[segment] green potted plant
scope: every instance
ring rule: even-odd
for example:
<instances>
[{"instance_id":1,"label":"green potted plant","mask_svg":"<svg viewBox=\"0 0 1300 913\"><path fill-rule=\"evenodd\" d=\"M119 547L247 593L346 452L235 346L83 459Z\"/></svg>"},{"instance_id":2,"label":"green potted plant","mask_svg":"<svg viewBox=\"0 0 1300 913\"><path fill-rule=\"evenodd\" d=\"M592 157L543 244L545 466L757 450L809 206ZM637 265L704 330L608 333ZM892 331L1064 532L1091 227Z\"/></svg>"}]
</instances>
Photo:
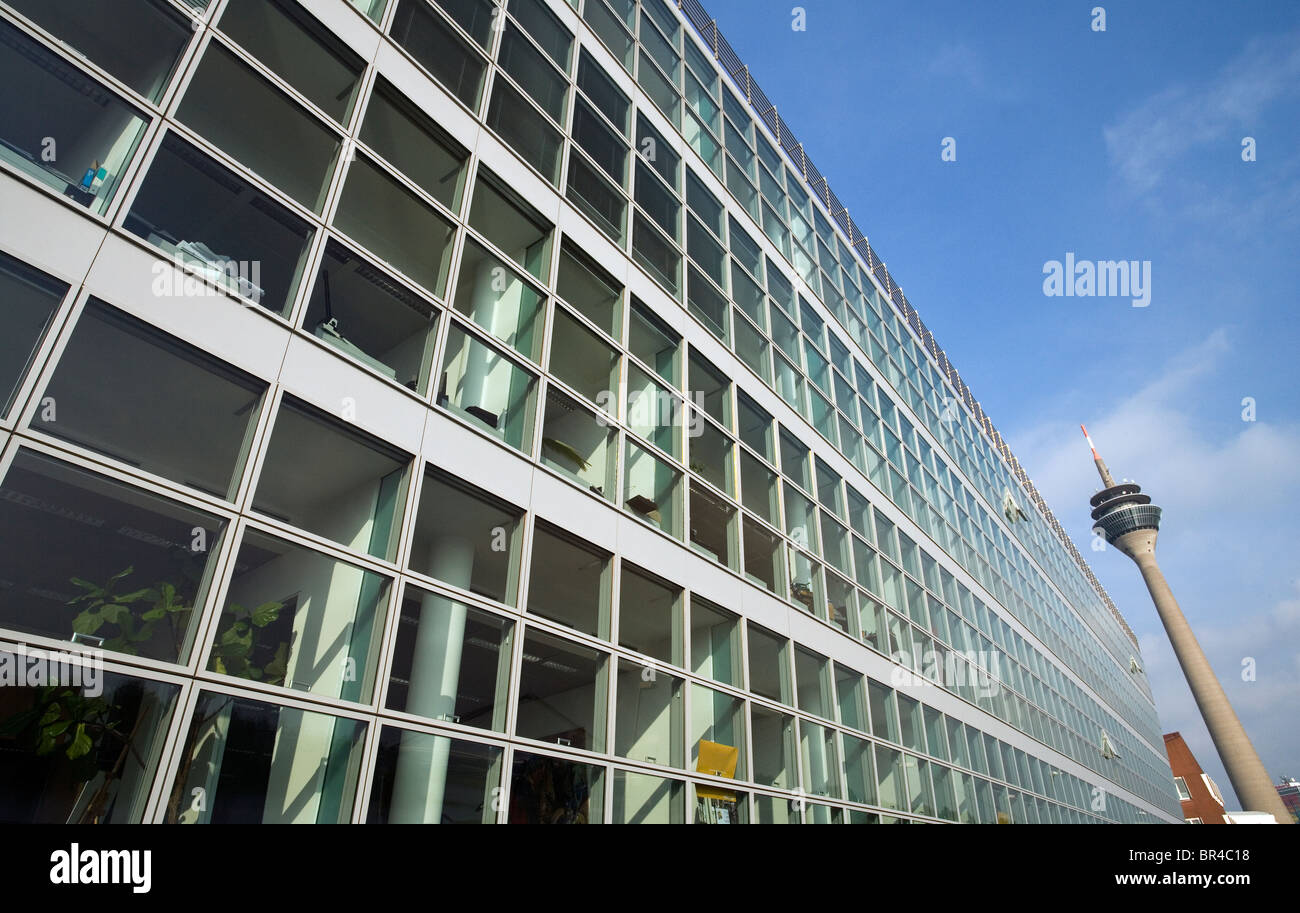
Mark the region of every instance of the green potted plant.
<instances>
[{"instance_id":1,"label":"green potted plant","mask_svg":"<svg viewBox=\"0 0 1300 913\"><path fill-rule=\"evenodd\" d=\"M37 756L63 760L73 782L88 783L100 772L105 775L76 823L96 823L105 815L113 785L121 775L129 754L144 765L133 744L144 715L104 697L88 697L73 689L55 686L40 688L32 706L0 724L0 736L24 741ZM67 604L82 609L72 622L73 634L95 639L105 649L136 656L159 636L168 638L176 656L180 656L193 607L182 599L174 583L162 582L140 589L117 592L134 572L133 566L114 574L102 585L73 577L70 582L82 592ZM223 613L212 652L212 670L276 685L284 683L291 644L283 640L275 648L271 661L260 667L252 663L259 633L278 619L284 603L270 601L250 610L233 603ZM132 719L130 731L123 731Z\"/></svg>"}]
</instances>

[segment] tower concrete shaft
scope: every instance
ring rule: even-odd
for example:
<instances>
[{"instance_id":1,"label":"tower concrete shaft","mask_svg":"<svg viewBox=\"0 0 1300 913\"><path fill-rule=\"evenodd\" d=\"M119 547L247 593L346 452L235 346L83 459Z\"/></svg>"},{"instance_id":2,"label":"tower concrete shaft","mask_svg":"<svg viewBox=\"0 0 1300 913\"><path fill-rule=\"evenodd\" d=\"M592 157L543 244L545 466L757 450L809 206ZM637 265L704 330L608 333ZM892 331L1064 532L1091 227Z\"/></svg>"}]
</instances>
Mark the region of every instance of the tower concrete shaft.
<instances>
[{"instance_id":1,"label":"tower concrete shaft","mask_svg":"<svg viewBox=\"0 0 1300 913\"><path fill-rule=\"evenodd\" d=\"M1279 823L1290 823L1290 816L1219 682L1156 561L1155 546L1162 512L1135 482L1116 484L1094 447L1093 460L1106 487L1090 499L1095 529L1137 564L1231 783L1244 810L1272 813Z\"/></svg>"},{"instance_id":2,"label":"tower concrete shaft","mask_svg":"<svg viewBox=\"0 0 1300 913\"><path fill-rule=\"evenodd\" d=\"M1114 544L1137 564L1231 784L1244 810L1269 812L1281 823L1289 823L1292 819L1239 719L1230 705L1223 688L1178 604L1156 560L1154 549L1157 530L1137 530L1120 537Z\"/></svg>"}]
</instances>

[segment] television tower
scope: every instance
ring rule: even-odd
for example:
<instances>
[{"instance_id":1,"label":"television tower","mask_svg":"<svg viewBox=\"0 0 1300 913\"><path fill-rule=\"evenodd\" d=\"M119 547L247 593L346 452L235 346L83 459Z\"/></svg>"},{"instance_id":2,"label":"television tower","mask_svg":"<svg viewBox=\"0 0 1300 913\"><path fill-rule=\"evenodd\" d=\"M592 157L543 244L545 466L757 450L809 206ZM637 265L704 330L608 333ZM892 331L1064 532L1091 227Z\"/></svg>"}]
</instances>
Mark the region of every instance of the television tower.
<instances>
[{"instance_id":1,"label":"television tower","mask_svg":"<svg viewBox=\"0 0 1300 913\"><path fill-rule=\"evenodd\" d=\"M1162 511L1130 480L1117 485L1092 443L1085 427L1081 425L1105 488L1090 498L1094 528L1104 533L1105 539L1137 563L1228 777L1244 810L1272 813L1279 823L1290 823L1290 816L1174 597L1155 559L1155 545Z\"/></svg>"}]
</instances>

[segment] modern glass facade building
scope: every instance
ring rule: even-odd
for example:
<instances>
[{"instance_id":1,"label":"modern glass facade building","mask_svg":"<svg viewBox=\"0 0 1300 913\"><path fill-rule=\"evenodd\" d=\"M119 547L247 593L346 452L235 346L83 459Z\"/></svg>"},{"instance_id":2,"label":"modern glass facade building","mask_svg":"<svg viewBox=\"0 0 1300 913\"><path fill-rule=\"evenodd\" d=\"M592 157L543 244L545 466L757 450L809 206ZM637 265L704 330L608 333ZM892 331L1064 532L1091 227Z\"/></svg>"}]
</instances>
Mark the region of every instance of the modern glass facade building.
<instances>
[{"instance_id":1,"label":"modern glass facade building","mask_svg":"<svg viewBox=\"0 0 1300 913\"><path fill-rule=\"evenodd\" d=\"M1182 819L1135 640L882 264L698 4L645 0L116 0L109 16L71 0L4 0L0 5L0 315L0 748L0 817L8 821L295 822L1144 822Z\"/></svg>"}]
</instances>

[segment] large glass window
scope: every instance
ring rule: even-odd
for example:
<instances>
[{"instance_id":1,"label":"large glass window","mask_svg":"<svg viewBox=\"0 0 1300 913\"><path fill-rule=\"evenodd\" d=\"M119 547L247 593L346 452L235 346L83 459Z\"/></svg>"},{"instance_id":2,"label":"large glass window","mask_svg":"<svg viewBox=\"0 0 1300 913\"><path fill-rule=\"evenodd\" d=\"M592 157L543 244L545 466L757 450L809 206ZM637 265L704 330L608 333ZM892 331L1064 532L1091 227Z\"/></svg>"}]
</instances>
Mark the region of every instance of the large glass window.
<instances>
[{"instance_id":1,"label":"large glass window","mask_svg":"<svg viewBox=\"0 0 1300 913\"><path fill-rule=\"evenodd\" d=\"M500 731L505 727L507 685L514 623L499 616L466 605L426 589L408 586L403 596L396 644L388 685L386 707L430 719Z\"/></svg>"},{"instance_id":2,"label":"large glass window","mask_svg":"<svg viewBox=\"0 0 1300 913\"><path fill-rule=\"evenodd\" d=\"M432 369L431 361L438 322L438 311L413 292L398 283L343 245L329 240L313 288L303 327L332 348L412 390L422 394L427 391Z\"/></svg>"},{"instance_id":3,"label":"large glass window","mask_svg":"<svg viewBox=\"0 0 1300 913\"><path fill-rule=\"evenodd\" d=\"M632 247L633 258L642 266L674 296L679 296L681 279L681 257L678 250L657 227L638 210L635 214Z\"/></svg>"},{"instance_id":4,"label":"large glass window","mask_svg":"<svg viewBox=\"0 0 1300 913\"><path fill-rule=\"evenodd\" d=\"M468 107L477 108L487 66L485 57L457 35L454 29L423 0L400 0L390 30L393 39L410 53L415 60L429 71L446 89Z\"/></svg>"},{"instance_id":5,"label":"large glass window","mask_svg":"<svg viewBox=\"0 0 1300 913\"><path fill-rule=\"evenodd\" d=\"M828 570L825 574L827 609L827 616L830 622L845 632L852 634L850 622L856 611L854 589L849 583Z\"/></svg>"},{"instance_id":6,"label":"large glass window","mask_svg":"<svg viewBox=\"0 0 1300 913\"><path fill-rule=\"evenodd\" d=\"M901 734L901 744L910 749L921 752L925 752L925 738L921 705L916 701L899 693L897 697L899 710Z\"/></svg>"},{"instance_id":7,"label":"large glass window","mask_svg":"<svg viewBox=\"0 0 1300 913\"><path fill-rule=\"evenodd\" d=\"M787 550L789 556L790 576L789 598L809 613L822 618L826 617L822 600L822 578L820 566L803 552L790 545Z\"/></svg>"},{"instance_id":8,"label":"large glass window","mask_svg":"<svg viewBox=\"0 0 1300 913\"><path fill-rule=\"evenodd\" d=\"M928 706L923 706L928 748L930 754L943 760L948 760L944 735L943 715L938 711Z\"/></svg>"},{"instance_id":9,"label":"large glass window","mask_svg":"<svg viewBox=\"0 0 1300 913\"><path fill-rule=\"evenodd\" d=\"M612 824L685 824L685 785L682 781L657 777L628 771L616 770L613 775L613 797Z\"/></svg>"},{"instance_id":10,"label":"large glass window","mask_svg":"<svg viewBox=\"0 0 1300 913\"><path fill-rule=\"evenodd\" d=\"M743 688L741 647L739 617L696 596L691 597L691 669L695 673L725 684Z\"/></svg>"},{"instance_id":11,"label":"large glass window","mask_svg":"<svg viewBox=\"0 0 1300 913\"><path fill-rule=\"evenodd\" d=\"M681 589L624 563L622 570L619 603L619 644L627 648L673 665L682 665L682 642Z\"/></svg>"},{"instance_id":12,"label":"large glass window","mask_svg":"<svg viewBox=\"0 0 1300 913\"><path fill-rule=\"evenodd\" d=\"M971 760L968 752L964 726L960 721L950 717L944 717L947 739L951 749L951 758L953 762L962 767L972 768Z\"/></svg>"},{"instance_id":13,"label":"large glass window","mask_svg":"<svg viewBox=\"0 0 1300 913\"><path fill-rule=\"evenodd\" d=\"M582 487L611 501L616 497L615 480L617 464L617 431L604 417L599 417L554 386L547 386L540 462L571 479Z\"/></svg>"},{"instance_id":14,"label":"large glass window","mask_svg":"<svg viewBox=\"0 0 1300 913\"><path fill-rule=\"evenodd\" d=\"M7 414L20 385L63 297L68 291L68 285L0 252L0 313L7 331L0 337L0 415Z\"/></svg>"},{"instance_id":15,"label":"large glass window","mask_svg":"<svg viewBox=\"0 0 1300 913\"><path fill-rule=\"evenodd\" d=\"M744 553L744 570L746 577L774 593L781 593L784 577L784 567L782 541L778 535L747 515L743 519Z\"/></svg>"},{"instance_id":16,"label":"large glass window","mask_svg":"<svg viewBox=\"0 0 1300 913\"><path fill-rule=\"evenodd\" d=\"M738 407L738 431L741 441L750 447L770 463L775 463L775 455L773 443L773 418L748 396L738 389L737 393Z\"/></svg>"},{"instance_id":17,"label":"large glass window","mask_svg":"<svg viewBox=\"0 0 1300 913\"><path fill-rule=\"evenodd\" d=\"M211 564L227 522L222 519L36 453L19 451L0 486L0 578L8 582L0 591L0 624L10 629L167 662L184 662L189 654L201 600L210 580Z\"/></svg>"},{"instance_id":18,"label":"large glass window","mask_svg":"<svg viewBox=\"0 0 1300 913\"><path fill-rule=\"evenodd\" d=\"M365 118L359 134L360 138L434 198L454 211L459 211L465 180L465 164L469 153L452 139L429 117L380 77L367 104Z\"/></svg>"},{"instance_id":19,"label":"large glass window","mask_svg":"<svg viewBox=\"0 0 1300 913\"><path fill-rule=\"evenodd\" d=\"M847 789L846 797L851 801L867 804L876 804L876 786L873 763L872 742L845 735L843 739L844 746Z\"/></svg>"},{"instance_id":20,"label":"large glass window","mask_svg":"<svg viewBox=\"0 0 1300 913\"><path fill-rule=\"evenodd\" d=\"M356 97L364 62L360 57L335 38L297 4L289 4L281 0L232 0L223 11L219 24L220 28L259 60L339 123L347 123Z\"/></svg>"},{"instance_id":21,"label":"large glass window","mask_svg":"<svg viewBox=\"0 0 1300 913\"><path fill-rule=\"evenodd\" d=\"M899 743L899 725L893 690L874 680L868 680L868 690L873 734L890 742Z\"/></svg>"},{"instance_id":22,"label":"large glass window","mask_svg":"<svg viewBox=\"0 0 1300 913\"><path fill-rule=\"evenodd\" d=\"M197 702L175 780L166 803L167 823L241 823L246 824L345 823L351 820L366 727L359 721L205 691Z\"/></svg>"},{"instance_id":23,"label":"large glass window","mask_svg":"<svg viewBox=\"0 0 1300 913\"><path fill-rule=\"evenodd\" d=\"M785 703L791 703L790 671L786 654L787 640L751 623L748 627L749 689L759 695Z\"/></svg>"},{"instance_id":24,"label":"large glass window","mask_svg":"<svg viewBox=\"0 0 1300 913\"><path fill-rule=\"evenodd\" d=\"M561 247L556 289L562 299L598 327L617 339L621 322L622 288L578 248L566 241Z\"/></svg>"},{"instance_id":25,"label":"large glass window","mask_svg":"<svg viewBox=\"0 0 1300 913\"><path fill-rule=\"evenodd\" d=\"M618 399L616 394L619 378L619 353L562 308L557 308L554 314L550 346L550 370L557 377L592 402L612 412Z\"/></svg>"},{"instance_id":26,"label":"large glass window","mask_svg":"<svg viewBox=\"0 0 1300 913\"><path fill-rule=\"evenodd\" d=\"M490 172L480 168L475 184L469 217L470 225L536 279L546 283L549 279L552 226Z\"/></svg>"},{"instance_id":27,"label":"large glass window","mask_svg":"<svg viewBox=\"0 0 1300 913\"><path fill-rule=\"evenodd\" d=\"M754 798L755 816L755 824L766 824L796 825L801 823L800 806L799 802L785 797L755 794Z\"/></svg>"},{"instance_id":28,"label":"large glass window","mask_svg":"<svg viewBox=\"0 0 1300 913\"><path fill-rule=\"evenodd\" d=\"M421 491L409 561L411 570L489 599L513 605L517 594L520 560L522 511L460 481L430 469L426 471Z\"/></svg>"},{"instance_id":29,"label":"large glass window","mask_svg":"<svg viewBox=\"0 0 1300 913\"><path fill-rule=\"evenodd\" d=\"M183 264L205 280L282 315L287 310L302 275L312 230L309 224L236 175L170 132L163 140L125 221L125 228L159 248L178 265Z\"/></svg>"},{"instance_id":30,"label":"large glass window","mask_svg":"<svg viewBox=\"0 0 1300 913\"><path fill-rule=\"evenodd\" d=\"M309 209L320 212L331 175L341 144L339 135L331 131L218 43L211 43L192 76L176 117ZM231 105L239 106L240 117L230 118Z\"/></svg>"},{"instance_id":31,"label":"large glass window","mask_svg":"<svg viewBox=\"0 0 1300 913\"><path fill-rule=\"evenodd\" d=\"M747 509L753 511L770 523L779 524L779 488L776 474L747 452L742 451L740 457L741 483L742 502Z\"/></svg>"},{"instance_id":32,"label":"large glass window","mask_svg":"<svg viewBox=\"0 0 1300 913\"><path fill-rule=\"evenodd\" d=\"M846 726L864 732L869 731L865 693L863 689L864 676L836 662L834 667L835 681L835 689L839 710L839 721Z\"/></svg>"},{"instance_id":33,"label":"large glass window","mask_svg":"<svg viewBox=\"0 0 1300 913\"><path fill-rule=\"evenodd\" d=\"M510 800L508 824L598 824L602 822L605 769L601 767L560 758L516 751L511 775Z\"/></svg>"},{"instance_id":34,"label":"large glass window","mask_svg":"<svg viewBox=\"0 0 1300 913\"><path fill-rule=\"evenodd\" d=\"M679 386L678 370L680 341L680 335L673 331L635 298L632 302L628 344L630 352L671 385Z\"/></svg>"},{"instance_id":35,"label":"large glass window","mask_svg":"<svg viewBox=\"0 0 1300 913\"><path fill-rule=\"evenodd\" d=\"M757 784L793 789L797 784L795 752L795 725L793 716L753 704L751 708L751 722L753 733L753 753L754 779Z\"/></svg>"},{"instance_id":36,"label":"large glass window","mask_svg":"<svg viewBox=\"0 0 1300 913\"><path fill-rule=\"evenodd\" d=\"M738 357L762 379L770 384L771 374L767 343L756 329L736 311L733 312L734 349Z\"/></svg>"},{"instance_id":37,"label":"large glass window","mask_svg":"<svg viewBox=\"0 0 1300 913\"><path fill-rule=\"evenodd\" d=\"M0 796L0 821L9 824L84 824L141 822L179 690L179 686L125 676L78 664L65 663L66 676L54 687L17 684L11 674L23 668L19 681L33 680L47 659L2 651L0 663L11 672L0 702L0 778L6 785Z\"/></svg>"},{"instance_id":38,"label":"large glass window","mask_svg":"<svg viewBox=\"0 0 1300 913\"><path fill-rule=\"evenodd\" d=\"M580 98L575 106L571 130L574 140L600 169L619 187L625 187L627 183L627 169L628 147L624 137L609 127L587 102Z\"/></svg>"},{"instance_id":39,"label":"large glass window","mask_svg":"<svg viewBox=\"0 0 1300 913\"><path fill-rule=\"evenodd\" d=\"M732 441L712 424L705 421L696 413L692 411L691 420L693 429L698 432L690 436L690 469L715 487L730 495L735 493L733 447Z\"/></svg>"},{"instance_id":40,"label":"large glass window","mask_svg":"<svg viewBox=\"0 0 1300 913\"><path fill-rule=\"evenodd\" d=\"M350 166L334 219L335 225L368 249L437 295L444 294L450 267L454 226L436 210L365 156L357 155Z\"/></svg>"},{"instance_id":41,"label":"large glass window","mask_svg":"<svg viewBox=\"0 0 1300 913\"><path fill-rule=\"evenodd\" d=\"M624 505L635 515L653 524L673 536L681 537L682 513L681 474L664 462L628 441L627 451Z\"/></svg>"},{"instance_id":42,"label":"large glass window","mask_svg":"<svg viewBox=\"0 0 1300 913\"><path fill-rule=\"evenodd\" d=\"M627 98L589 55L584 51L581 56L577 77L577 85L592 102L619 131L626 134L629 126L627 117L632 106Z\"/></svg>"},{"instance_id":43,"label":"large glass window","mask_svg":"<svg viewBox=\"0 0 1300 913\"><path fill-rule=\"evenodd\" d=\"M836 747L834 730L801 719L799 723L801 752L803 771L803 788L815 795L838 798L840 794L838 753Z\"/></svg>"},{"instance_id":44,"label":"large glass window","mask_svg":"<svg viewBox=\"0 0 1300 913\"><path fill-rule=\"evenodd\" d=\"M8 5L44 28L145 97L157 101L161 96L180 56L193 32L189 22L163 0L128 0L115 5L111 16L87 16L83 0L10 0Z\"/></svg>"},{"instance_id":45,"label":"large glass window","mask_svg":"<svg viewBox=\"0 0 1300 913\"><path fill-rule=\"evenodd\" d=\"M563 534L556 528L539 523L534 534L527 611L594 636L608 637L608 612L611 590L610 556Z\"/></svg>"},{"instance_id":46,"label":"large glass window","mask_svg":"<svg viewBox=\"0 0 1300 913\"><path fill-rule=\"evenodd\" d=\"M687 423L683 402L636 365L630 364L628 370L625 420L632 433L651 443L666 453L681 458L682 427Z\"/></svg>"},{"instance_id":47,"label":"large glass window","mask_svg":"<svg viewBox=\"0 0 1300 913\"><path fill-rule=\"evenodd\" d=\"M553 126L505 79L498 79L495 84L487 116L486 123L552 184L557 183L562 147L561 133Z\"/></svg>"},{"instance_id":48,"label":"large glass window","mask_svg":"<svg viewBox=\"0 0 1300 913\"><path fill-rule=\"evenodd\" d=\"M793 481L806 491L812 491L811 478L809 467L809 451L807 447L783 430L780 435L781 468L784 475Z\"/></svg>"},{"instance_id":49,"label":"large glass window","mask_svg":"<svg viewBox=\"0 0 1300 913\"><path fill-rule=\"evenodd\" d=\"M92 299L82 314L53 377L41 396L45 405L36 413L34 425L43 431L220 497L228 497L237 483L237 475L266 384L228 366L194 348Z\"/></svg>"},{"instance_id":50,"label":"large glass window","mask_svg":"<svg viewBox=\"0 0 1300 913\"><path fill-rule=\"evenodd\" d=\"M615 753L622 757L654 764L681 767L683 763L683 684L681 679L635 661L619 658L617 665L617 698L615 712Z\"/></svg>"},{"instance_id":51,"label":"large glass window","mask_svg":"<svg viewBox=\"0 0 1300 913\"><path fill-rule=\"evenodd\" d=\"M494 349L454 326L448 333L437 402L514 448L526 451L530 449L533 431L537 378Z\"/></svg>"},{"instance_id":52,"label":"large glass window","mask_svg":"<svg viewBox=\"0 0 1300 913\"><path fill-rule=\"evenodd\" d=\"M583 15L595 33L607 46L624 67L630 71L636 44L625 23L619 20L606 3L593 1L584 5ZM630 11L629 15L635 17L634 4L625 4ZM619 2L615 4L622 8L624 4ZM630 16L624 16L625 21Z\"/></svg>"},{"instance_id":53,"label":"large glass window","mask_svg":"<svg viewBox=\"0 0 1300 913\"><path fill-rule=\"evenodd\" d=\"M485 247L467 238L461 258L455 294L455 307L485 330L531 359L539 360L541 339L539 321L545 306L545 295Z\"/></svg>"},{"instance_id":54,"label":"large glass window","mask_svg":"<svg viewBox=\"0 0 1300 913\"><path fill-rule=\"evenodd\" d=\"M553 61L564 71L568 71L573 36L547 8L544 0L511 0L509 11Z\"/></svg>"},{"instance_id":55,"label":"large glass window","mask_svg":"<svg viewBox=\"0 0 1300 913\"><path fill-rule=\"evenodd\" d=\"M692 264L688 274L687 302L689 311L698 318L708 330L725 344L729 344L730 337L729 326L729 311L726 298L704 278L704 274Z\"/></svg>"},{"instance_id":56,"label":"large glass window","mask_svg":"<svg viewBox=\"0 0 1300 913\"><path fill-rule=\"evenodd\" d=\"M944 766L936 764L931 764L935 796L935 814L939 817L952 821L958 821L957 802L953 787L955 781L960 781L960 774L956 774L950 769Z\"/></svg>"},{"instance_id":57,"label":"large glass window","mask_svg":"<svg viewBox=\"0 0 1300 913\"><path fill-rule=\"evenodd\" d=\"M693 683L691 687L691 766L699 772L719 777L744 779L746 775L744 703L741 699Z\"/></svg>"},{"instance_id":58,"label":"large glass window","mask_svg":"<svg viewBox=\"0 0 1300 913\"><path fill-rule=\"evenodd\" d=\"M795 648L795 659L798 705L800 710L824 718L830 719L834 717L830 675L830 664L827 658L800 646Z\"/></svg>"},{"instance_id":59,"label":"large glass window","mask_svg":"<svg viewBox=\"0 0 1300 913\"><path fill-rule=\"evenodd\" d=\"M605 748L604 725L607 703L606 673L607 657L603 653L531 628L526 633L523 652L523 666L518 687L516 734L522 737L585 750L600 751Z\"/></svg>"},{"instance_id":60,"label":"large glass window","mask_svg":"<svg viewBox=\"0 0 1300 913\"><path fill-rule=\"evenodd\" d=\"M407 473L412 457L370 436L342 424L307 404L286 396L278 412L252 506L256 510L332 540L354 550L387 559L393 556L404 509Z\"/></svg>"},{"instance_id":61,"label":"large glass window","mask_svg":"<svg viewBox=\"0 0 1300 913\"><path fill-rule=\"evenodd\" d=\"M498 54L498 64L524 91L531 99L557 123L563 123L568 83L564 73L556 69L548 59L531 43L524 37L524 33L512 22L507 21Z\"/></svg>"},{"instance_id":62,"label":"large glass window","mask_svg":"<svg viewBox=\"0 0 1300 913\"><path fill-rule=\"evenodd\" d=\"M731 422L730 378L710 362L693 350L689 359L689 389L693 402L701 408L724 427L730 428Z\"/></svg>"},{"instance_id":63,"label":"large glass window","mask_svg":"<svg viewBox=\"0 0 1300 913\"><path fill-rule=\"evenodd\" d=\"M0 99L0 159L21 172L98 213L106 211L147 126L146 118L103 86L5 22L0 22L0 81L11 87L22 87L22 91L7 91Z\"/></svg>"},{"instance_id":64,"label":"large glass window","mask_svg":"<svg viewBox=\"0 0 1300 913\"><path fill-rule=\"evenodd\" d=\"M610 181L575 151L570 157L566 196L582 212L592 219L598 227L618 245L622 248L626 229L626 200Z\"/></svg>"},{"instance_id":65,"label":"large glass window","mask_svg":"<svg viewBox=\"0 0 1300 913\"><path fill-rule=\"evenodd\" d=\"M737 526L737 510L728 502L692 479L690 486L690 542L695 548L714 560L733 569L737 566L738 537Z\"/></svg>"},{"instance_id":66,"label":"large glass window","mask_svg":"<svg viewBox=\"0 0 1300 913\"><path fill-rule=\"evenodd\" d=\"M657 225L673 239L680 241L681 236L680 219L681 205L674 193L655 177L643 163L638 162L636 169L635 199L638 205Z\"/></svg>"},{"instance_id":67,"label":"large glass window","mask_svg":"<svg viewBox=\"0 0 1300 913\"><path fill-rule=\"evenodd\" d=\"M500 782L503 751L500 747L452 739L442 736L385 726L381 732L366 823L381 824L488 824L496 822L496 791Z\"/></svg>"},{"instance_id":68,"label":"large glass window","mask_svg":"<svg viewBox=\"0 0 1300 913\"><path fill-rule=\"evenodd\" d=\"M886 809L905 810L907 806L906 788L904 780L902 753L876 744L875 752L879 786L879 804Z\"/></svg>"},{"instance_id":69,"label":"large glass window","mask_svg":"<svg viewBox=\"0 0 1300 913\"><path fill-rule=\"evenodd\" d=\"M235 569L210 653L208 668L214 672L347 700L369 702L372 692L391 579L295 544L251 530L244 535L235 563Z\"/></svg>"}]
</instances>

